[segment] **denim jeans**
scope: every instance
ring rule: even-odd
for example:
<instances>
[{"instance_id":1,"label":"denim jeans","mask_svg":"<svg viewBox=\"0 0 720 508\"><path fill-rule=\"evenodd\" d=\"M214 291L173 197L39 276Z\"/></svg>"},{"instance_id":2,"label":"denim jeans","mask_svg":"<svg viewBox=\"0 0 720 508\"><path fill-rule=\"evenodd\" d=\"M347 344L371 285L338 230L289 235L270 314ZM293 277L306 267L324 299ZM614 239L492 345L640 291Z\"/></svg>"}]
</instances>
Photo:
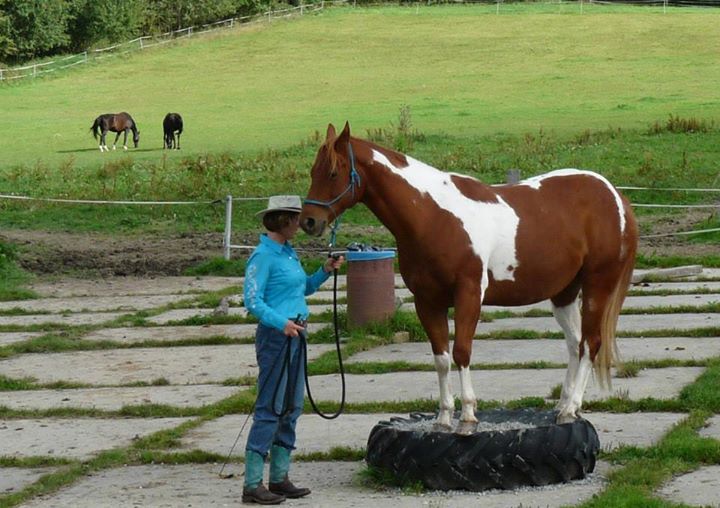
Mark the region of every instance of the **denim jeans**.
<instances>
[{"instance_id":1,"label":"denim jeans","mask_svg":"<svg viewBox=\"0 0 720 508\"><path fill-rule=\"evenodd\" d=\"M256 333L256 356L259 369L258 384L258 392L253 421L245 449L254 451L265 457L273 444L278 445L291 450L295 449L295 429L297 420L302 413L304 400L304 379L305 365L300 337L289 339L279 330L260 324ZM288 366L287 355L288 345L290 349L290 360Z\"/></svg>"}]
</instances>

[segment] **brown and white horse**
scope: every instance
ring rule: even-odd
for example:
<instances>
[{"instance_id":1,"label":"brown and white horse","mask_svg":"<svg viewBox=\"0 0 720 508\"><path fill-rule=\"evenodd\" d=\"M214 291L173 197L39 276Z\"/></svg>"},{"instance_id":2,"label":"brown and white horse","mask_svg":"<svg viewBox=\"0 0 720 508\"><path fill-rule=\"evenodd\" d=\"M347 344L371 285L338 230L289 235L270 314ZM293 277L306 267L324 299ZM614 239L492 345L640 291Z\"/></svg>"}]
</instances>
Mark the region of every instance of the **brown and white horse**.
<instances>
[{"instance_id":1,"label":"brown and white horse","mask_svg":"<svg viewBox=\"0 0 720 508\"><path fill-rule=\"evenodd\" d=\"M616 355L615 331L618 317L631 278L637 246L637 224L629 203L601 174L566 168L528 179L517 184L490 186L465 175L443 172L410 157L350 135L348 123L339 136L329 124L325 143L319 148L311 173L311 185L300 216L301 227L310 235L321 235L326 226L346 209L362 201L394 235L397 243L400 273L415 298L416 312L431 341L440 388L438 424L449 427L455 403L449 385L450 366L448 309L454 306L455 336L452 357L459 369L462 407L460 422L475 422L476 399L469 371L472 344L482 304L506 306L524 305L550 299L555 316L565 334L570 359L558 407L558 423L576 419L592 367L603 385L610 385L610 368Z\"/></svg>"}]
</instances>

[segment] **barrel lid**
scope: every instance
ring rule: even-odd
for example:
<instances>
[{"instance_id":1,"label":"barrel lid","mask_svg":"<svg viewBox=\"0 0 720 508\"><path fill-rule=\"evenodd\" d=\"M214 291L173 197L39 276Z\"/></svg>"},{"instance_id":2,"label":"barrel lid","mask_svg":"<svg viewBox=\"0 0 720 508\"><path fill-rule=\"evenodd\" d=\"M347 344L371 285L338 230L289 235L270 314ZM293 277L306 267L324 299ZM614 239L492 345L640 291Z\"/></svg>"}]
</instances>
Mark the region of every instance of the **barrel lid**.
<instances>
[{"instance_id":1,"label":"barrel lid","mask_svg":"<svg viewBox=\"0 0 720 508\"><path fill-rule=\"evenodd\" d=\"M348 261L367 261L387 259L395 257L395 250L383 250L381 251L348 251L346 256Z\"/></svg>"}]
</instances>

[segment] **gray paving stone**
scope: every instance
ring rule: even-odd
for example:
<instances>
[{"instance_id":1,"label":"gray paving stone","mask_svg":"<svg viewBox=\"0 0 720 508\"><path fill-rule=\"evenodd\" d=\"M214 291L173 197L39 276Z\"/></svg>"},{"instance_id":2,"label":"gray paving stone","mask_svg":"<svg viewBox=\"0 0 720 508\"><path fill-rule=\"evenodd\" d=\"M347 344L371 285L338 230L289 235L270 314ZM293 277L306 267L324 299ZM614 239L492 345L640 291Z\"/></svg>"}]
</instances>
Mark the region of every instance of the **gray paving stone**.
<instances>
[{"instance_id":1,"label":"gray paving stone","mask_svg":"<svg viewBox=\"0 0 720 508\"><path fill-rule=\"evenodd\" d=\"M177 407L200 407L217 402L234 394L241 388L237 387L208 384L200 385L151 386L145 387L103 388L43 390L28 390L3 392L1 405L17 410L72 408L94 409L110 411L118 410L125 406L151 404L162 404Z\"/></svg>"},{"instance_id":2,"label":"gray paving stone","mask_svg":"<svg viewBox=\"0 0 720 508\"><path fill-rule=\"evenodd\" d=\"M57 280L45 280L32 283L28 287L44 297L103 296L128 295L149 295L195 293L221 290L233 286L242 287L242 278L202 276L204 277L156 277L152 278L132 277L111 277L99 279L81 279L65 278Z\"/></svg>"},{"instance_id":3,"label":"gray paving stone","mask_svg":"<svg viewBox=\"0 0 720 508\"><path fill-rule=\"evenodd\" d=\"M0 467L0 495L4 494L8 494L19 491L38 480L43 475L53 472L55 468L30 468L4 467Z\"/></svg>"},{"instance_id":4,"label":"gray paving stone","mask_svg":"<svg viewBox=\"0 0 720 508\"><path fill-rule=\"evenodd\" d=\"M659 494L663 497L672 501L690 505L716 508L720 507L720 465L703 467L688 474L677 476L659 490Z\"/></svg>"},{"instance_id":5,"label":"gray paving stone","mask_svg":"<svg viewBox=\"0 0 720 508\"><path fill-rule=\"evenodd\" d=\"M438 380L435 372L400 372L385 374L359 375L346 374L347 391L346 398L349 403L392 401L407 401L438 398ZM514 369L512 370L472 371L472 381L476 396L482 400L506 401L527 397L548 397L552 389L564 381L565 369ZM603 399L613 395L627 397L634 400L650 397L662 399L674 398L684 386L694 381L705 369L693 367L676 367L670 368L640 370L636 378L613 379L613 392L602 391L591 379L584 400ZM310 377L310 382L313 398L317 401L339 401L341 384L339 374ZM451 378L451 388L456 394L460 383L455 373Z\"/></svg>"},{"instance_id":6,"label":"gray paving stone","mask_svg":"<svg viewBox=\"0 0 720 508\"><path fill-rule=\"evenodd\" d=\"M350 414L346 413L333 420L326 420L315 414L305 414L297 422L297 453L329 452L333 447L346 447L354 449L365 449L371 429L379 422L397 416L407 418L407 414L388 413L368 414ZM582 415L596 427L603 450L612 450L623 445L646 447L655 443L675 424L687 415L674 413L641 413L619 414L596 412ZM248 422L236 446L232 451L232 456L244 457L244 447L252 420L246 415L229 415L205 423L189 431L181 440L181 447L186 450L197 449L227 456L244 422Z\"/></svg>"},{"instance_id":7,"label":"gray paving stone","mask_svg":"<svg viewBox=\"0 0 720 508\"><path fill-rule=\"evenodd\" d=\"M146 318L147 321L159 325L164 325L197 317L207 317L212 315L215 309L207 308L198 308L196 309L173 309L154 316ZM247 317L248 313L244 307L230 307L228 310L228 315L244 317Z\"/></svg>"},{"instance_id":8,"label":"gray paving stone","mask_svg":"<svg viewBox=\"0 0 720 508\"><path fill-rule=\"evenodd\" d=\"M88 459L100 451L120 447L128 447L134 439L159 431L175 427L188 420L188 418L128 419L72 419L46 418L40 419L0 420L0 456L17 457L48 456L81 459Z\"/></svg>"},{"instance_id":9,"label":"gray paving stone","mask_svg":"<svg viewBox=\"0 0 720 508\"><path fill-rule=\"evenodd\" d=\"M602 450L610 451L622 446L648 447L655 444L675 425L687 417L685 413L619 413L583 412L582 416L593 424L598 434Z\"/></svg>"},{"instance_id":10,"label":"gray paving stone","mask_svg":"<svg viewBox=\"0 0 720 508\"><path fill-rule=\"evenodd\" d=\"M720 326L720 314L702 313L680 313L674 314L621 315L618 324L618 336L626 332L637 332L669 329L674 330L689 330L707 327ZM479 322L476 330L476 334L486 334L499 331L516 330L527 330L542 333L557 332L562 331L553 317L537 317L535 318L514 318L498 319L491 322ZM450 330L454 332L454 322L450 320Z\"/></svg>"},{"instance_id":11,"label":"gray paving stone","mask_svg":"<svg viewBox=\"0 0 720 508\"><path fill-rule=\"evenodd\" d=\"M0 335L0 346L10 345L11 344L25 341L39 336L44 335L44 333L40 332L2 332Z\"/></svg>"},{"instance_id":12,"label":"gray paving stone","mask_svg":"<svg viewBox=\"0 0 720 508\"><path fill-rule=\"evenodd\" d=\"M97 313L83 313L49 314L19 315L9 316L0 316L0 325L28 326L44 324L77 325L95 325L105 323L114 320L123 315L128 314L127 312L101 312Z\"/></svg>"},{"instance_id":13,"label":"gray paving stone","mask_svg":"<svg viewBox=\"0 0 720 508\"><path fill-rule=\"evenodd\" d=\"M27 354L0 360L0 374L13 378L34 378L40 383L66 381L106 386L115 386L141 382L151 383L160 378L164 378L171 384L198 384L215 383L242 376L253 376L257 374L254 344L240 344L239 345L178 347L169 351L162 348L138 348L44 354ZM308 358L313 359L334 346L328 344L310 344L308 348Z\"/></svg>"},{"instance_id":14,"label":"gray paving stone","mask_svg":"<svg viewBox=\"0 0 720 508\"><path fill-rule=\"evenodd\" d=\"M230 324L225 325L179 326L135 327L107 328L90 332L81 338L90 341L111 341L123 344L130 344L148 341L172 341L198 339L213 337L226 337L232 339L241 339L254 338L257 324ZM327 323L310 323L307 328L311 334L328 325Z\"/></svg>"},{"instance_id":15,"label":"gray paving stone","mask_svg":"<svg viewBox=\"0 0 720 508\"><path fill-rule=\"evenodd\" d=\"M715 439L720 440L720 415L716 415L708 419L706 427L700 429L699 434L704 437L710 437Z\"/></svg>"},{"instance_id":16,"label":"gray paving stone","mask_svg":"<svg viewBox=\"0 0 720 508\"><path fill-rule=\"evenodd\" d=\"M76 297L46 298L31 300L10 301L0 302L0 310L19 309L28 312L44 312L57 313L70 312L74 313L83 312L115 311L132 312L160 307L177 301L192 299L194 295L134 295L132 296L118 296L104 297L98 296Z\"/></svg>"},{"instance_id":17,"label":"gray paving stone","mask_svg":"<svg viewBox=\"0 0 720 508\"><path fill-rule=\"evenodd\" d=\"M599 463L595 472L588 479L547 487L522 489L514 491L490 491L483 493L459 491L426 493L421 495L407 494L397 489L377 491L358 485L355 477L366 465L362 462L303 462L292 465L292 478L297 484L310 487L313 493L305 498L285 501L284 506L303 506L345 508L366 506L395 508L438 507L463 507L505 508L518 506L552 508L575 504L587 500L603 488L609 467L604 463ZM24 508L43 508L67 506L78 508L101 508L125 506L139 506L173 508L220 506L238 506L242 488L242 466L232 465L227 471L236 472L236 478L222 479L218 476L219 465L199 465L165 466L153 465L128 467L97 472L48 498L39 498L23 505Z\"/></svg>"},{"instance_id":18,"label":"gray paving stone","mask_svg":"<svg viewBox=\"0 0 720 508\"><path fill-rule=\"evenodd\" d=\"M618 338L618 345L622 361L641 360L675 359L680 360L705 359L720 355L720 338L714 337L691 338L687 337L666 337L661 338ZM509 363L542 361L566 364L568 357L565 341L561 339L548 339L516 340L473 340L472 363ZM410 363L433 364L433 355L429 342L410 342L406 343L385 345L355 354L347 359L347 363L405 361Z\"/></svg>"}]
</instances>

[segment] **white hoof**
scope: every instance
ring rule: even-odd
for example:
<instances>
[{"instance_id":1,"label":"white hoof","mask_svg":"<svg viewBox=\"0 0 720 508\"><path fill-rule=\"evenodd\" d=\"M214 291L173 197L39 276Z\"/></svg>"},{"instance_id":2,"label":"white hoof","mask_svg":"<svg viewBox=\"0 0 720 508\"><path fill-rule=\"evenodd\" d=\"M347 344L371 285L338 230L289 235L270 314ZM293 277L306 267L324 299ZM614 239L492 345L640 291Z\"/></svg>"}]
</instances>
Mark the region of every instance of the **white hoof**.
<instances>
[{"instance_id":1,"label":"white hoof","mask_svg":"<svg viewBox=\"0 0 720 508\"><path fill-rule=\"evenodd\" d=\"M435 425L441 426L449 429L452 428L451 425L452 412L448 409L440 409Z\"/></svg>"}]
</instances>

